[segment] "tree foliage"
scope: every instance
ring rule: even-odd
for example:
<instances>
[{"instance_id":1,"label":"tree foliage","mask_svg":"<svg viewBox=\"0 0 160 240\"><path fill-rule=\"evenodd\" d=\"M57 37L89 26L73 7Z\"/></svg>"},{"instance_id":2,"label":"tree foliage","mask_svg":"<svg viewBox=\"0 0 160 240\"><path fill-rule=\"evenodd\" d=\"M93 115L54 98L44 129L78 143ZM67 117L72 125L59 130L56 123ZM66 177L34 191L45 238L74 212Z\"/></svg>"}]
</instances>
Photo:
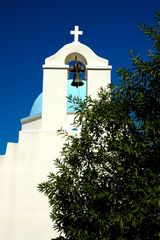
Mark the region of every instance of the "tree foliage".
<instances>
[{"instance_id":1,"label":"tree foliage","mask_svg":"<svg viewBox=\"0 0 160 240\"><path fill-rule=\"evenodd\" d=\"M67 240L88 240L127 239L134 240L143 239L148 240L155 239L160 239L160 12L156 16L156 22L154 26L150 26L142 25L141 28L146 35L153 40L153 48L149 53L147 60L144 60L132 51L131 54L132 65L131 70L122 68L118 70L121 77L121 84L117 87L111 85L107 90L101 89L97 100L89 98L80 104L75 121L76 125L81 126L81 131L79 136L69 136L64 133L67 139L63 148L61 158L56 159L55 163L58 169L58 174L50 173L46 182L39 185L39 190L48 196L51 209L51 218L55 224L55 228L63 234Z\"/></svg>"}]
</instances>

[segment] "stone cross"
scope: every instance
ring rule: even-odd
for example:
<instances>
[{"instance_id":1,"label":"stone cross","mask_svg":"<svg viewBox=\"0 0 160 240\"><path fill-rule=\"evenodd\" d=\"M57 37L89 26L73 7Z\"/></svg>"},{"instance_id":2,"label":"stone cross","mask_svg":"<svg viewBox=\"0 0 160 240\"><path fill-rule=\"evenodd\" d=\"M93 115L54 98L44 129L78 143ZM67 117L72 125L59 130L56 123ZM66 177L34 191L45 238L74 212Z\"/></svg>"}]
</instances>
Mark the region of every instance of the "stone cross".
<instances>
[{"instance_id":1,"label":"stone cross","mask_svg":"<svg viewBox=\"0 0 160 240\"><path fill-rule=\"evenodd\" d=\"M75 26L74 30L71 30L70 33L72 35L74 35L74 42L78 42L78 39L79 35L83 35L83 31L79 31L79 26Z\"/></svg>"}]
</instances>

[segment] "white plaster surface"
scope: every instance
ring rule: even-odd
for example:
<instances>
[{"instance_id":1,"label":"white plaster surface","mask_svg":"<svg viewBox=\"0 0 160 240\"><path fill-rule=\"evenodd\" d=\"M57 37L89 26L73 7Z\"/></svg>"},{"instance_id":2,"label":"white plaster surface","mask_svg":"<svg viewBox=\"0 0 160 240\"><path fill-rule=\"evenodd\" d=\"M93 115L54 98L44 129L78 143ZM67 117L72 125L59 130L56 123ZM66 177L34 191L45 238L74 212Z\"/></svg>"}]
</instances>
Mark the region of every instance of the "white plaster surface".
<instances>
[{"instance_id":1,"label":"white plaster surface","mask_svg":"<svg viewBox=\"0 0 160 240\"><path fill-rule=\"evenodd\" d=\"M74 42L64 46L54 55L46 59L43 69L43 88L42 111L42 116L38 119L33 118L22 121L22 129L19 133L19 139L18 143L8 143L5 157L0 155L0 239L7 240L49 240L57 236L57 233L53 230L51 221L49 217L48 199L42 194L38 192L37 185L46 180L49 172L56 171L52 161L59 156L64 140L55 132L62 127L71 133L76 134L72 129L74 114L67 114L66 105L66 97L67 93L66 84L68 73L68 62L75 59L75 53L80 61L81 59L86 64L87 86L87 94L95 98L100 87L105 87L110 81L110 76L111 66L108 65L108 60L98 57L90 48L79 42Z\"/></svg>"}]
</instances>

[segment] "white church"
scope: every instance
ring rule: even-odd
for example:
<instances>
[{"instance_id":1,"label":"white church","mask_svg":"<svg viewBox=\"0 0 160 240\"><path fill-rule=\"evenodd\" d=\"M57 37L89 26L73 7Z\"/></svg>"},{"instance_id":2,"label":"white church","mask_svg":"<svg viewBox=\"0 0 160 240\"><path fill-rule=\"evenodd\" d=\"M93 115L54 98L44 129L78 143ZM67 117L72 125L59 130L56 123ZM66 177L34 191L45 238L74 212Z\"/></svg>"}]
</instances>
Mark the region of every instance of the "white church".
<instances>
[{"instance_id":1,"label":"white church","mask_svg":"<svg viewBox=\"0 0 160 240\"><path fill-rule=\"evenodd\" d=\"M73 42L65 45L57 52L53 55L45 59L43 67L43 91L37 98L33 104L30 114L25 118L21 119L21 129L19 132L19 138L18 143L8 143L5 156L0 156L0 239L5 240L51 240L59 235L53 230L53 224L49 217L49 212L48 199L43 194L38 192L37 187L38 184L45 181L49 172L54 171L53 160L59 156L64 140L61 136L57 135L57 130L63 128L70 134L78 133L78 129L74 128L73 124L73 120L75 116L74 110L67 102L67 96L71 95L81 97L83 100L86 96L97 97L97 93L101 87L104 87L111 82L111 67L108 63L108 60L97 56L90 48L79 41L79 35L83 34L76 25L75 28L69 33L75 37Z\"/></svg>"}]
</instances>

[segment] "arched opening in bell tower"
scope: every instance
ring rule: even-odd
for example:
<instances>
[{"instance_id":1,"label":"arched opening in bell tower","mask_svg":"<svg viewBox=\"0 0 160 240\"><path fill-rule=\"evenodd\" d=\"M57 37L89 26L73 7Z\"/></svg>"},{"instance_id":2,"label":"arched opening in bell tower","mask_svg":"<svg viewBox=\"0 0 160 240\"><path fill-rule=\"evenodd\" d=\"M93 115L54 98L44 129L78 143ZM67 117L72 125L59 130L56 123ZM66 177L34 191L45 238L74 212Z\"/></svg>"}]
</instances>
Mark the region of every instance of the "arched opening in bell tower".
<instances>
[{"instance_id":1,"label":"arched opening in bell tower","mask_svg":"<svg viewBox=\"0 0 160 240\"><path fill-rule=\"evenodd\" d=\"M65 64L69 65L67 83L67 113L74 113L75 111L75 107L76 107L73 103L68 101L68 97L77 98L83 100L81 101L85 100L85 99L87 95L87 83L86 68L87 62L85 58L80 54L75 52L68 55L65 60Z\"/></svg>"}]
</instances>

